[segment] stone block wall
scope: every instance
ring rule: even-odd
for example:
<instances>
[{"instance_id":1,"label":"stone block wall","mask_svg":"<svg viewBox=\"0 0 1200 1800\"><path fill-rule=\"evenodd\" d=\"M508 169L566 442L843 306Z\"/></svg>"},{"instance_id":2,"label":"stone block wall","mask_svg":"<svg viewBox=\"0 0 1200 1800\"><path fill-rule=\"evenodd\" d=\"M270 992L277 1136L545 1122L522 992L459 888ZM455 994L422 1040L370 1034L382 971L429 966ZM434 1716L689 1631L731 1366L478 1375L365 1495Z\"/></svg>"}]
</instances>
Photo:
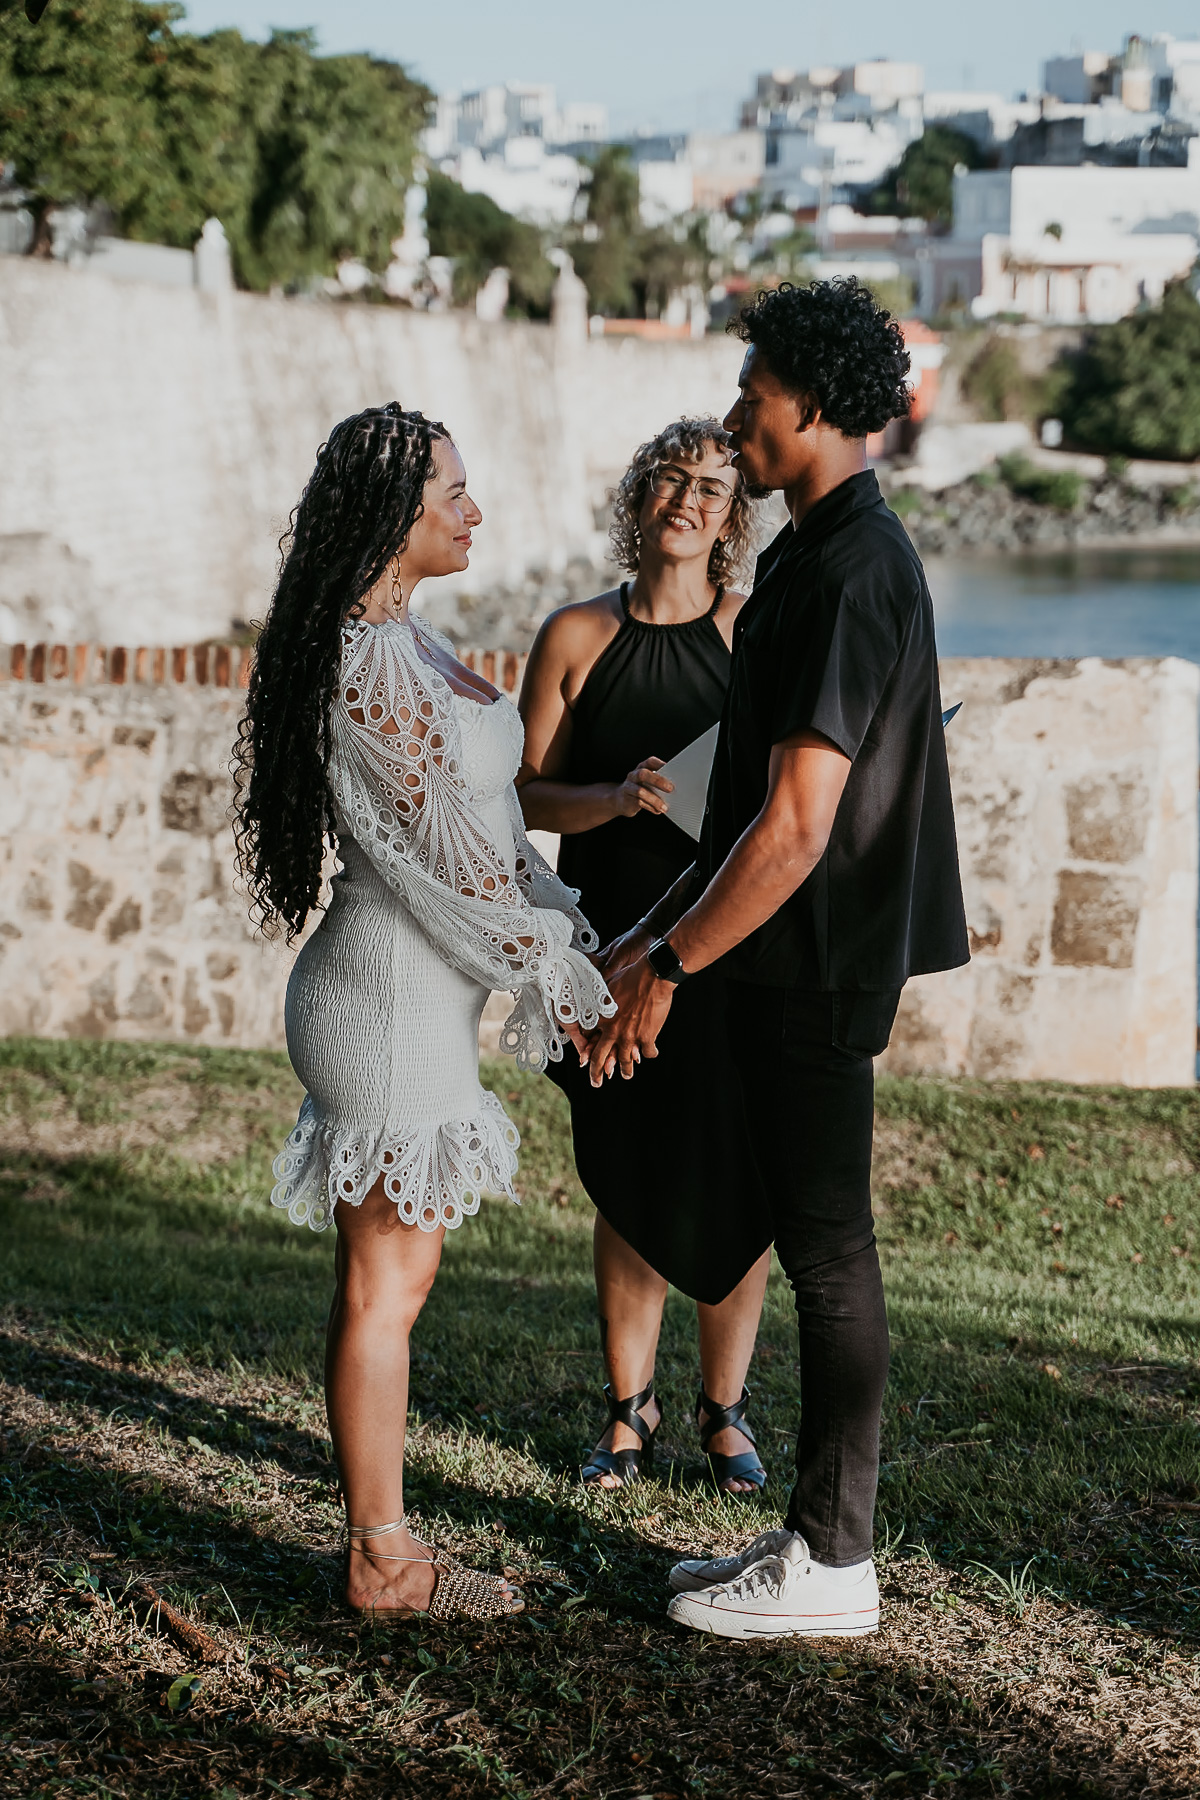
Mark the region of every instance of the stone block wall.
<instances>
[{"instance_id":1,"label":"stone block wall","mask_svg":"<svg viewBox=\"0 0 1200 1800\"><path fill-rule=\"evenodd\" d=\"M254 1048L283 1046L283 993L294 952L256 936L235 879L229 765L252 653L230 645L135 648L37 644L0 647L0 1034L184 1041ZM490 679L515 692L525 661L512 652L467 653Z\"/></svg>"},{"instance_id":2,"label":"stone block wall","mask_svg":"<svg viewBox=\"0 0 1200 1800\"><path fill-rule=\"evenodd\" d=\"M975 659L943 663L944 697L964 702L948 733L973 961L968 968L911 982L883 1066L899 1071L1149 1085L1190 1084L1196 1054L1197 746L1200 669L1175 659L1057 662ZM282 1000L291 953L256 938L234 880L228 767L249 660L228 646L131 650L45 645L0 650L0 1034L166 1039L256 1047L282 1044ZM490 650L466 658L510 693L518 687L524 659ZM488 1043L510 1002L494 995L484 1025Z\"/></svg>"},{"instance_id":3,"label":"stone block wall","mask_svg":"<svg viewBox=\"0 0 1200 1800\"><path fill-rule=\"evenodd\" d=\"M1200 668L1170 657L1121 661L949 660L941 665L944 700L964 702L947 733L973 960L967 968L910 982L883 1066L896 1070L1153 1086L1191 1084L1196 1063L1197 831L1197 703Z\"/></svg>"},{"instance_id":4,"label":"stone block wall","mask_svg":"<svg viewBox=\"0 0 1200 1800\"><path fill-rule=\"evenodd\" d=\"M40 645L0 651L0 1033L269 1045L282 1042L282 994L290 957L253 937L245 899L234 890L228 765L249 666L245 653L227 646L132 650Z\"/></svg>"}]
</instances>

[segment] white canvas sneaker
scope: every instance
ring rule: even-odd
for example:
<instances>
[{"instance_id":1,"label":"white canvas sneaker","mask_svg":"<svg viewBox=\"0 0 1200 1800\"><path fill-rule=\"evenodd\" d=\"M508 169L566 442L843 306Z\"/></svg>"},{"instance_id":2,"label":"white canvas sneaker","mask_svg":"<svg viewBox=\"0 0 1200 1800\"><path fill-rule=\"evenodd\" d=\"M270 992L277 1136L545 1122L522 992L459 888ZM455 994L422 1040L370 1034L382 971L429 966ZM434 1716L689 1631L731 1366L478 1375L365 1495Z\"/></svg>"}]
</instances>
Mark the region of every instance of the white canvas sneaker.
<instances>
[{"instance_id":1,"label":"white canvas sneaker","mask_svg":"<svg viewBox=\"0 0 1200 1800\"><path fill-rule=\"evenodd\" d=\"M780 1551L752 1564L733 1580L692 1592L678 1592L667 1607L670 1620L728 1638L861 1635L876 1632L879 1621L879 1595L873 1562L868 1562L859 1578L849 1582L837 1579L812 1561L806 1541L798 1534L792 1534Z\"/></svg>"},{"instance_id":2,"label":"white canvas sneaker","mask_svg":"<svg viewBox=\"0 0 1200 1800\"><path fill-rule=\"evenodd\" d=\"M743 1573L751 1565L767 1556L779 1554L794 1534L787 1527L780 1527L763 1532L738 1553L708 1560L690 1559L675 1563L669 1574L669 1585L674 1593L698 1591L708 1587L729 1582Z\"/></svg>"}]
</instances>

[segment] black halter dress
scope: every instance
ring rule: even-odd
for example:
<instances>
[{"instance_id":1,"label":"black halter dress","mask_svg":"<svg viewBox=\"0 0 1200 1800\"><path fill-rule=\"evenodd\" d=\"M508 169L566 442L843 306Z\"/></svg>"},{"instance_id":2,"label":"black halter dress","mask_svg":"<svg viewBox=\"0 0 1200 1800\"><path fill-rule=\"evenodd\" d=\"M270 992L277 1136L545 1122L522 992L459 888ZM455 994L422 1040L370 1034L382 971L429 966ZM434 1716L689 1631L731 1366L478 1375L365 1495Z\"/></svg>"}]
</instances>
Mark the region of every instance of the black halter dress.
<instances>
[{"instance_id":1,"label":"black halter dress","mask_svg":"<svg viewBox=\"0 0 1200 1800\"><path fill-rule=\"evenodd\" d=\"M724 979L717 964L680 984L659 1042L659 1057L642 1063L630 1082L616 1076L597 1091L570 1052L548 1071L570 1101L576 1162L583 1186L607 1222L667 1280L694 1299L716 1304L734 1288L773 1240L769 1208L755 1168L726 1029ZM631 618L622 585L623 624L589 673L575 706L570 757L563 779L580 784L619 780L651 754L669 760L719 720L730 673L730 653L714 621L720 592L709 615L681 624L657 626ZM695 859L696 843L667 817L645 812L562 838L558 867L563 879L581 891L581 907L605 944L637 922Z\"/></svg>"}]
</instances>

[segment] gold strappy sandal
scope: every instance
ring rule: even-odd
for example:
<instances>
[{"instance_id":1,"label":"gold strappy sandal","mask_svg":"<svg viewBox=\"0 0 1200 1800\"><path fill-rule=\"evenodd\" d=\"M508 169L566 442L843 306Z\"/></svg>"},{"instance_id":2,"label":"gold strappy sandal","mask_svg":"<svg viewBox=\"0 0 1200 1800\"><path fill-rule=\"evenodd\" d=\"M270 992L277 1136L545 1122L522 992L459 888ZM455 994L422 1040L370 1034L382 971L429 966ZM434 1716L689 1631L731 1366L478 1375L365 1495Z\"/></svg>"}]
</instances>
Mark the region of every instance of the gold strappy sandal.
<instances>
[{"instance_id":1,"label":"gold strappy sandal","mask_svg":"<svg viewBox=\"0 0 1200 1800\"><path fill-rule=\"evenodd\" d=\"M376 1624L400 1624L424 1616L441 1621L461 1617L482 1621L517 1614L524 1610L524 1600L508 1590L504 1580L460 1565L438 1547L428 1546L432 1553L429 1557L402 1556L372 1551L372 1559L430 1563L435 1571L435 1585L426 1614L413 1607L397 1607L353 1609ZM346 1526L346 1562L348 1571L351 1544L390 1534L407 1526L403 1515L399 1520L377 1527Z\"/></svg>"}]
</instances>

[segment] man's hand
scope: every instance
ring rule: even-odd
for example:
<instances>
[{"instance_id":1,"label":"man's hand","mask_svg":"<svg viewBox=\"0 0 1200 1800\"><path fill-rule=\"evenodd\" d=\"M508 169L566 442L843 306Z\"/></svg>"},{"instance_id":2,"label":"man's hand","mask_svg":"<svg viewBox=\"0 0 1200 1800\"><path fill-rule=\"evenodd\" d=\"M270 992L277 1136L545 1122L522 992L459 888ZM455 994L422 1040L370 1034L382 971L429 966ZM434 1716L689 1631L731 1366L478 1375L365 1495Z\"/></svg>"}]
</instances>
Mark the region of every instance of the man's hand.
<instances>
[{"instance_id":1,"label":"man's hand","mask_svg":"<svg viewBox=\"0 0 1200 1800\"><path fill-rule=\"evenodd\" d=\"M674 995L673 985L658 978L643 956L615 978L607 977L609 988L618 1008L616 1015L603 1021L591 1038L588 1067L592 1086L597 1088L619 1067L623 1078L630 1079L641 1059L658 1057L657 1038L668 1015Z\"/></svg>"},{"instance_id":2,"label":"man's hand","mask_svg":"<svg viewBox=\"0 0 1200 1800\"><path fill-rule=\"evenodd\" d=\"M557 1023L560 1030L569 1040L578 1054L581 1066L586 1065L590 1055L590 1043L586 1034L577 1021L566 1021L559 1019Z\"/></svg>"},{"instance_id":3,"label":"man's hand","mask_svg":"<svg viewBox=\"0 0 1200 1800\"><path fill-rule=\"evenodd\" d=\"M640 923L612 941L594 956L593 961L609 985L630 967L642 958L654 939L653 933Z\"/></svg>"}]
</instances>

